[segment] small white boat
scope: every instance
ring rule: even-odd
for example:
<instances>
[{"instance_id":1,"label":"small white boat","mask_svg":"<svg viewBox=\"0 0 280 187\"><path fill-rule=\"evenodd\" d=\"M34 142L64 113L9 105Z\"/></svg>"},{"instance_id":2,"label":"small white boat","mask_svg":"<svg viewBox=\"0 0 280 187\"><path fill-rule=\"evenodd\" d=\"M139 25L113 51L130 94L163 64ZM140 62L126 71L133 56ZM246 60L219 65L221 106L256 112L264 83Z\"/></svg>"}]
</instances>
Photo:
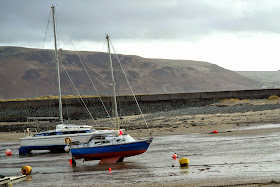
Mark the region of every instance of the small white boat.
<instances>
[{"instance_id":1,"label":"small white boat","mask_svg":"<svg viewBox=\"0 0 280 187\"><path fill-rule=\"evenodd\" d=\"M52 6L53 24L54 32L55 56L57 71L58 90L59 102L59 116L60 124L56 126L56 129L42 132L38 133L35 129L27 129L23 138L20 138L20 142L19 155L25 155L31 153L32 150L49 150L53 152L63 152L66 145L67 145L66 138L69 138L70 142L72 140L82 143L88 142L89 138L95 134L102 133L112 133L117 130L96 130L91 127L93 126L83 125L65 124L63 119L62 112L61 88L60 84L59 55L57 48L56 33L55 11L54 6Z\"/></svg>"},{"instance_id":2,"label":"small white boat","mask_svg":"<svg viewBox=\"0 0 280 187\"><path fill-rule=\"evenodd\" d=\"M123 161L124 158L141 154L147 150L153 139L152 137L140 140L136 140L127 134L123 134L124 130L120 129L120 125L117 106L117 100L115 83L113 71L112 59L110 51L110 43L108 34L106 37L108 48L108 52L109 56L112 82L111 84L113 89L113 99L114 111L112 112L115 117L117 129L115 130L96 130L89 126L68 125L63 123L61 95L60 83L59 66L58 51L57 53L55 26L55 9L53 5L52 8L54 33L55 47L55 55L57 67L58 88L59 98L59 117L61 125L57 125L55 130L32 134L30 130L25 137L20 139L20 146L19 153L24 155L29 153L33 150L49 150L53 152L58 152L66 150L70 150L74 159L95 160L100 159L102 163L114 163ZM148 126L141 110L140 110L146 126ZM65 147L66 144L70 146ZM134 97L137 103L135 96ZM137 102L138 107L140 108Z\"/></svg>"},{"instance_id":3,"label":"small white boat","mask_svg":"<svg viewBox=\"0 0 280 187\"><path fill-rule=\"evenodd\" d=\"M98 134L108 133L109 134L116 132L116 130L95 130L92 126L86 125L61 124L57 125L55 130L45 131L39 133L34 129L27 129L25 132L25 136L19 140L20 142L19 154L21 155L25 155L31 153L32 150L49 150L52 152L64 152L64 149L67 144L66 138L83 143L86 143L93 135Z\"/></svg>"}]
</instances>

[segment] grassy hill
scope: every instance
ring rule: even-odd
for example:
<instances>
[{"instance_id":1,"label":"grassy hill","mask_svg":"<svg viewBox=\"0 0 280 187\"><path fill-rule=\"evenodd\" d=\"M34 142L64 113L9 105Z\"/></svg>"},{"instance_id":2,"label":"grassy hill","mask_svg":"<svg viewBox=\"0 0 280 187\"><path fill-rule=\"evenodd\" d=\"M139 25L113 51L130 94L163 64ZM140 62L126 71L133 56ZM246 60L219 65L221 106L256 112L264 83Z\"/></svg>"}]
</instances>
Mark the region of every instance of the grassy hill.
<instances>
[{"instance_id":1,"label":"grassy hill","mask_svg":"<svg viewBox=\"0 0 280 187\"><path fill-rule=\"evenodd\" d=\"M257 81L243 76L237 73L207 62L184 60L150 59L132 55L118 55L123 67L135 93L140 94L180 93L185 92L214 91L256 89L261 88L261 84ZM0 93L0 99L38 97L46 95L57 95L56 80L56 67L54 59L54 51L17 47L0 47L0 78L1 82ZM61 70L62 95L78 95L67 75L69 75L81 95L97 95L80 61L81 58L89 74L100 95L111 95L109 61L107 53L82 51L77 53L70 51L60 50ZM114 56L114 71L118 95L131 95L129 87L118 63ZM63 67L68 71L66 72Z\"/></svg>"}]
</instances>

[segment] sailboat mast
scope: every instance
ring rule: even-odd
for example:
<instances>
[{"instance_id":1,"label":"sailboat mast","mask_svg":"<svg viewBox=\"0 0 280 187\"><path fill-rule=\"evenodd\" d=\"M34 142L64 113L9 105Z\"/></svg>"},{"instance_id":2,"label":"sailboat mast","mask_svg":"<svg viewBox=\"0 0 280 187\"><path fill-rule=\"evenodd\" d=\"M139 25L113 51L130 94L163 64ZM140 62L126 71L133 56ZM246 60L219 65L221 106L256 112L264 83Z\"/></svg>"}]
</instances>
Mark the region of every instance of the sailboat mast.
<instances>
[{"instance_id":1,"label":"sailboat mast","mask_svg":"<svg viewBox=\"0 0 280 187\"><path fill-rule=\"evenodd\" d=\"M54 37L55 53L55 57L57 69L57 76L58 86L59 102L59 117L61 124L63 124L62 107L61 93L60 76L59 60L59 56L57 48L56 34L56 30L55 13L55 8L52 4L52 9L53 25Z\"/></svg>"},{"instance_id":2,"label":"sailboat mast","mask_svg":"<svg viewBox=\"0 0 280 187\"><path fill-rule=\"evenodd\" d=\"M114 106L115 116L117 125L117 129L118 131L120 127L119 126L118 116L117 105L116 92L116 88L115 86L116 84L114 79L113 68L112 60L110 50L110 46L109 37L110 36L106 35L107 44L108 48L109 59L110 63L111 75L112 79L113 93Z\"/></svg>"}]
</instances>

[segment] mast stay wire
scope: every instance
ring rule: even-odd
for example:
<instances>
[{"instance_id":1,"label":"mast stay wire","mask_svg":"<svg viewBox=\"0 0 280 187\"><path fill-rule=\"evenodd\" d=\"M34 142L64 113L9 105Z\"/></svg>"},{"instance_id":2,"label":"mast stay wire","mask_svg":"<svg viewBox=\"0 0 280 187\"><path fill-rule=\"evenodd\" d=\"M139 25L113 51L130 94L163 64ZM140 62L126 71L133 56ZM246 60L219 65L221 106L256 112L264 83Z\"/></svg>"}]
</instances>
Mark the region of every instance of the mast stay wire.
<instances>
[{"instance_id":1,"label":"mast stay wire","mask_svg":"<svg viewBox=\"0 0 280 187\"><path fill-rule=\"evenodd\" d=\"M106 39L105 39L103 44L102 51L103 52L104 51L104 47L106 43Z\"/></svg>"},{"instance_id":2,"label":"mast stay wire","mask_svg":"<svg viewBox=\"0 0 280 187\"><path fill-rule=\"evenodd\" d=\"M151 132L148 125L143 113L137 100L134 92L130 84L125 72L123 67L118 56L112 43L110 37L109 39L110 43L114 51L114 53L117 59L120 66L125 77L131 91L135 101L137 105L143 119L145 124L148 129L150 134L151 134Z\"/></svg>"},{"instance_id":3,"label":"mast stay wire","mask_svg":"<svg viewBox=\"0 0 280 187\"><path fill-rule=\"evenodd\" d=\"M45 33L44 40L42 47L43 50L44 48L44 47L46 39L48 29L51 16L51 9L50 9L48 21L47 26Z\"/></svg>"},{"instance_id":4,"label":"mast stay wire","mask_svg":"<svg viewBox=\"0 0 280 187\"><path fill-rule=\"evenodd\" d=\"M79 92L73 82L69 74L68 73L68 72L65 67L63 63L61 63L62 66L71 82L76 91L84 106L92 119L94 122L96 126L97 124L94 119L91 113L85 103Z\"/></svg>"},{"instance_id":5,"label":"mast stay wire","mask_svg":"<svg viewBox=\"0 0 280 187\"><path fill-rule=\"evenodd\" d=\"M112 125L114 126L113 120L112 119L104 103L101 98L99 93L90 75L89 74L88 70L87 70L83 61L81 57L77 52L76 48L69 35L65 26L60 22L58 18L57 17L57 21L61 24L58 25L62 25L63 28L66 33L69 40L76 53L76 54L78 57L87 75L93 87L97 94L99 99L102 104L103 107L106 112L107 116L110 120Z\"/></svg>"},{"instance_id":6,"label":"mast stay wire","mask_svg":"<svg viewBox=\"0 0 280 187\"><path fill-rule=\"evenodd\" d=\"M92 115L90 111L86 105L78 90L70 76L63 63L62 62L61 60L60 63L61 64L63 68L66 73L66 74L74 88L78 95L84 107L89 114L93 121L94 121L95 125L97 125L95 121L93 116ZM62 41L64 45L65 46L66 46L65 43L63 36L61 33L60 24L57 24L57 27L60 33ZM56 15L56 19L58 22L58 19ZM68 63L66 60L64 61Z\"/></svg>"},{"instance_id":7,"label":"mast stay wire","mask_svg":"<svg viewBox=\"0 0 280 187\"><path fill-rule=\"evenodd\" d=\"M51 10L50 8L48 19L47 25L45 33L43 42L42 47L43 50L45 45L45 44L48 31L50 21L51 17ZM51 107L52 99L50 99L49 108L49 116L51 116ZM53 78L52 85L51 94L53 94L54 90L54 80ZM41 55L39 53L36 55L38 55L47 63L48 63L46 59ZM52 75L51 77L53 77Z\"/></svg>"}]
</instances>

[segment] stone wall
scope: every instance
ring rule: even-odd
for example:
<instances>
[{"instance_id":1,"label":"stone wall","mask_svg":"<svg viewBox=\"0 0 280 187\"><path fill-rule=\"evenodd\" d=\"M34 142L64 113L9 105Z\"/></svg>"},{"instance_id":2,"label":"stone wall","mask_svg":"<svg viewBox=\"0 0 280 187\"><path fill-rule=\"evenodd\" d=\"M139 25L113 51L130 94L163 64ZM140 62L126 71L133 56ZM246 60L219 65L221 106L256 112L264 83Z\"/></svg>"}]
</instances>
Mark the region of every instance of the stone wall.
<instances>
[{"instance_id":1,"label":"stone wall","mask_svg":"<svg viewBox=\"0 0 280 187\"><path fill-rule=\"evenodd\" d=\"M144 114L147 113L151 113L159 111L166 111L194 106L200 106L209 104L219 100L228 98L247 99L262 99L267 98L271 95L280 95L280 89L263 89L259 90L247 90L231 91L209 92L184 93L170 94L137 95L136 98ZM58 100L30 100L28 101L22 101L0 102L0 121L26 121L27 117L31 117L54 116L58 116ZM67 119L86 119L91 118L82 104L80 99L63 99L63 116ZM118 105L120 115L135 115L140 114L136 103L133 96L118 96ZM94 118L102 118L107 117L105 110L99 98L85 98L84 102ZM112 110L111 105L111 97L101 97L103 102L110 115Z\"/></svg>"}]
</instances>

